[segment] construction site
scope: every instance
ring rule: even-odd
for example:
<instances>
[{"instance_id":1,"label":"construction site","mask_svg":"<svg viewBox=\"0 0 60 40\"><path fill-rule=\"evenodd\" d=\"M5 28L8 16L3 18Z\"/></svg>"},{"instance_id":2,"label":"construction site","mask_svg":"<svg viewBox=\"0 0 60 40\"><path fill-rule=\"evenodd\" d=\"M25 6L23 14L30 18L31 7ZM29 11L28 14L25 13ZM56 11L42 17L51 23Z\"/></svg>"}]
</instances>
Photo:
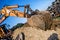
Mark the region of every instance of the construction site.
<instances>
[{"instance_id":1,"label":"construction site","mask_svg":"<svg viewBox=\"0 0 60 40\"><path fill-rule=\"evenodd\" d=\"M40 11L39 9L33 10L30 6L30 4L22 5L20 5L16 4L18 5L14 5L4 6L0 11L0 24L4 22L9 16L15 16L13 17L17 16L15 17L27 18L27 22L23 24L19 23L15 25L15 26L10 29L7 29L5 25L7 24L4 24L0 25L0 40L60 40L60 0L54 0L56 1L52 2L52 5L48 6L48 8L44 11ZM19 11L17 10L13 10L13 8L19 8L19 7L23 8L22 7L24 8L24 12ZM13 20L13 22L14 22L14 21Z\"/></svg>"}]
</instances>

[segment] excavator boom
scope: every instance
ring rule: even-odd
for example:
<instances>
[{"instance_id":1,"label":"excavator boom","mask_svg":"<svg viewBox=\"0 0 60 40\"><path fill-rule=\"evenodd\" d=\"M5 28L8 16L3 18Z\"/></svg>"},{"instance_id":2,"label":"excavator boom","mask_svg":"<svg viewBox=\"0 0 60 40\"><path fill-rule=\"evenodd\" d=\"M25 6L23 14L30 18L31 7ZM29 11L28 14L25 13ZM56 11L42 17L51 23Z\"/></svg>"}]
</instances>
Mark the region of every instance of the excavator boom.
<instances>
[{"instance_id":1,"label":"excavator boom","mask_svg":"<svg viewBox=\"0 0 60 40\"><path fill-rule=\"evenodd\" d=\"M27 12L29 8L29 5L25 5L24 8L24 12L21 12L17 10L12 10L12 8L16 8L20 7L17 5L13 5L15 6L7 6L2 9L0 13L2 15L3 15L1 19L0 18L0 23L2 23L7 17L12 16L16 16L18 17L29 18L30 16L31 15L27 14L26 10ZM19 6L21 7L23 7L23 6Z\"/></svg>"},{"instance_id":2,"label":"excavator boom","mask_svg":"<svg viewBox=\"0 0 60 40\"><path fill-rule=\"evenodd\" d=\"M6 6L7 9L18 8L20 6L16 5L12 5L14 6Z\"/></svg>"}]
</instances>

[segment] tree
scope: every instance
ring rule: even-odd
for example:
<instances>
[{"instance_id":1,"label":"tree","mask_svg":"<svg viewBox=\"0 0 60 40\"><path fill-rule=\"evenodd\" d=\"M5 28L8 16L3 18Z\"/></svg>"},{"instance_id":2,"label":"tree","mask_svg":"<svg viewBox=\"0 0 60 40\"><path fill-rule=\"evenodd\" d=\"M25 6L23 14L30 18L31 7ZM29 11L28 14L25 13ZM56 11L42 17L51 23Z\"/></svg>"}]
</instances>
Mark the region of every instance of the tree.
<instances>
[{"instance_id":1,"label":"tree","mask_svg":"<svg viewBox=\"0 0 60 40\"><path fill-rule=\"evenodd\" d=\"M55 14L56 14L60 13L60 0L54 0L56 1L52 2L52 5L47 8L47 10L54 13Z\"/></svg>"}]
</instances>

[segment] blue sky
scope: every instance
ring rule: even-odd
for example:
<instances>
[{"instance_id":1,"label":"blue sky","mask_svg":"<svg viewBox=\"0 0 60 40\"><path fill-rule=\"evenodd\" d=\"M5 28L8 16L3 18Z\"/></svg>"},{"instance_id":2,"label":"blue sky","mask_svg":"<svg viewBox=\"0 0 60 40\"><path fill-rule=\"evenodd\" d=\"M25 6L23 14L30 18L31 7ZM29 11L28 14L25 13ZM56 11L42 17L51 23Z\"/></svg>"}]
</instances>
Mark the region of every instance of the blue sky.
<instances>
[{"instance_id":1,"label":"blue sky","mask_svg":"<svg viewBox=\"0 0 60 40\"><path fill-rule=\"evenodd\" d=\"M51 3L55 0L0 0L0 9L2 9L4 5L16 5L14 4L23 5L30 4L31 9L35 10L36 9L42 10L46 10L49 5L50 7ZM27 19L25 18L14 17L10 17L6 19L2 24L6 23L10 25L9 29L10 28L12 28L12 26L16 25L18 23L23 23L27 22ZM17 10L22 11L24 9L22 8L14 8Z\"/></svg>"}]
</instances>

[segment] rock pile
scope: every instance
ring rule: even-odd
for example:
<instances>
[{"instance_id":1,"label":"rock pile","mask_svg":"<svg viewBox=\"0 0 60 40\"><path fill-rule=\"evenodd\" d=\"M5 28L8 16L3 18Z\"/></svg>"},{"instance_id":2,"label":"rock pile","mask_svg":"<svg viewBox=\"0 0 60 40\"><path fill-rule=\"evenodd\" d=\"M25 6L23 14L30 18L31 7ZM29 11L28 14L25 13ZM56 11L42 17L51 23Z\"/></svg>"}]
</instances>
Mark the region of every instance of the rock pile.
<instances>
[{"instance_id":1,"label":"rock pile","mask_svg":"<svg viewBox=\"0 0 60 40\"><path fill-rule=\"evenodd\" d=\"M24 38L24 40L59 40L60 36L60 33L59 32L60 30L54 31L55 30L50 30L44 31L44 30L49 29L52 22L50 21L52 20L50 15L49 12L45 12L47 11L43 12L40 12L35 15L31 16L31 18L29 18L27 23L22 27L15 30L12 35L14 40L15 39L16 39L18 35L20 35L22 32L24 35L23 37L23 35L18 37L19 40L21 37L21 39ZM43 30L41 30L42 28ZM38 14L39 14L39 15L38 16ZM58 28L57 27L57 29L58 29Z\"/></svg>"}]
</instances>

